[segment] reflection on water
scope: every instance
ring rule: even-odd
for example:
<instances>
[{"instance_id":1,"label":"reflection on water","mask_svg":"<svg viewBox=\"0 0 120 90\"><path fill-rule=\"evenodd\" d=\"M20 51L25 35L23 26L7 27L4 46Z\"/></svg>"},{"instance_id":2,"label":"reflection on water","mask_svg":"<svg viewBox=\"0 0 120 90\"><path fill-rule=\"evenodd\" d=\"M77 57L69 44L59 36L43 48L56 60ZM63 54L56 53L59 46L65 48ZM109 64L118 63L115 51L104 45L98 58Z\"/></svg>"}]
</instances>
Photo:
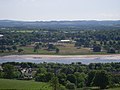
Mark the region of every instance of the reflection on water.
<instances>
[{"instance_id":1,"label":"reflection on water","mask_svg":"<svg viewBox=\"0 0 120 90\"><path fill-rule=\"evenodd\" d=\"M114 59L116 60L112 59L103 59L99 58L91 59L86 59L72 58L66 58L52 59L46 58L48 59L42 58L29 58L21 59L23 58L12 59L8 58L6 59L0 59L0 63L9 62L26 62L39 63L45 62L50 63L50 62L55 63L60 63L69 64L73 62L80 62L84 64L95 63L107 63L116 62L120 62L120 59Z\"/></svg>"}]
</instances>

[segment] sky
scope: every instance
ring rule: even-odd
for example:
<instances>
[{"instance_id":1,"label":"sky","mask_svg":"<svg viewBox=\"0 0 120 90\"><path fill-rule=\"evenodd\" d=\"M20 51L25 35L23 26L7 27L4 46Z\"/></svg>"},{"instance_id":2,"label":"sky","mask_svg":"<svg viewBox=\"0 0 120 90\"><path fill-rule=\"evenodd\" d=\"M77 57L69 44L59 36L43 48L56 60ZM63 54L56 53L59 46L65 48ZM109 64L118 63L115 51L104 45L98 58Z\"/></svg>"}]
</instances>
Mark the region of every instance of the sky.
<instances>
[{"instance_id":1,"label":"sky","mask_svg":"<svg viewBox=\"0 0 120 90\"><path fill-rule=\"evenodd\" d=\"M58 20L56 21L65 20L120 20L120 0L0 0L0 20L14 20L31 21L45 21Z\"/></svg>"}]
</instances>

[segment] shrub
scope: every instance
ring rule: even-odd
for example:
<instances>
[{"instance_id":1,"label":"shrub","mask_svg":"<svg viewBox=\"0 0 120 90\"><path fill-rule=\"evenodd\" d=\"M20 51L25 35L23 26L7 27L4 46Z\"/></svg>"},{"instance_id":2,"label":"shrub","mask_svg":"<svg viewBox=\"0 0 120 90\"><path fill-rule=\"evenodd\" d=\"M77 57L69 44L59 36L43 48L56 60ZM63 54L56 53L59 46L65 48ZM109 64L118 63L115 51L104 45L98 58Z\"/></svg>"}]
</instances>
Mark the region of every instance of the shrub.
<instances>
[{"instance_id":1,"label":"shrub","mask_svg":"<svg viewBox=\"0 0 120 90\"><path fill-rule=\"evenodd\" d=\"M66 88L70 90L75 90L76 88L74 83L67 82L69 83L66 84Z\"/></svg>"}]
</instances>

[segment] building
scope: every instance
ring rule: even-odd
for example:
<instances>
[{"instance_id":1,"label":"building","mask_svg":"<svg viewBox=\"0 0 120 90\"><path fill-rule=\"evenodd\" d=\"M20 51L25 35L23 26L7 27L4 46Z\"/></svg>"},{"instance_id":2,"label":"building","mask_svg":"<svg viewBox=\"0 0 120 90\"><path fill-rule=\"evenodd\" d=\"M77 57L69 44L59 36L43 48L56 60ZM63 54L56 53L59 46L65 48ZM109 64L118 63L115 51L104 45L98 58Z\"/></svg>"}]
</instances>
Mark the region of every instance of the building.
<instances>
[{"instance_id":1,"label":"building","mask_svg":"<svg viewBox=\"0 0 120 90\"><path fill-rule=\"evenodd\" d=\"M1 35L0 33L0 37L3 37L2 33Z\"/></svg>"},{"instance_id":2,"label":"building","mask_svg":"<svg viewBox=\"0 0 120 90\"><path fill-rule=\"evenodd\" d=\"M0 64L0 69L2 72L3 69L1 65Z\"/></svg>"},{"instance_id":3,"label":"building","mask_svg":"<svg viewBox=\"0 0 120 90\"><path fill-rule=\"evenodd\" d=\"M59 40L58 43L76 43L76 41L72 40Z\"/></svg>"}]
</instances>

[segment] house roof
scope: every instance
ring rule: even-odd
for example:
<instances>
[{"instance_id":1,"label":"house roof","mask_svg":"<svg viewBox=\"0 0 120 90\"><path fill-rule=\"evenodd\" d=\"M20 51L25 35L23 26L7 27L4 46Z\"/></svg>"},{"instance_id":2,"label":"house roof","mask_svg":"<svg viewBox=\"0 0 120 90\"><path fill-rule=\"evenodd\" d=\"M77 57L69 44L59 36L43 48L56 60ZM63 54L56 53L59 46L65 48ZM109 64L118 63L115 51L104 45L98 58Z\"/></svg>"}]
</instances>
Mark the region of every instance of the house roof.
<instances>
[{"instance_id":1,"label":"house roof","mask_svg":"<svg viewBox=\"0 0 120 90\"><path fill-rule=\"evenodd\" d=\"M70 40L59 40L62 42L68 42L72 40Z\"/></svg>"},{"instance_id":2,"label":"house roof","mask_svg":"<svg viewBox=\"0 0 120 90\"><path fill-rule=\"evenodd\" d=\"M3 37L2 33L1 35L0 33L0 37Z\"/></svg>"}]
</instances>

